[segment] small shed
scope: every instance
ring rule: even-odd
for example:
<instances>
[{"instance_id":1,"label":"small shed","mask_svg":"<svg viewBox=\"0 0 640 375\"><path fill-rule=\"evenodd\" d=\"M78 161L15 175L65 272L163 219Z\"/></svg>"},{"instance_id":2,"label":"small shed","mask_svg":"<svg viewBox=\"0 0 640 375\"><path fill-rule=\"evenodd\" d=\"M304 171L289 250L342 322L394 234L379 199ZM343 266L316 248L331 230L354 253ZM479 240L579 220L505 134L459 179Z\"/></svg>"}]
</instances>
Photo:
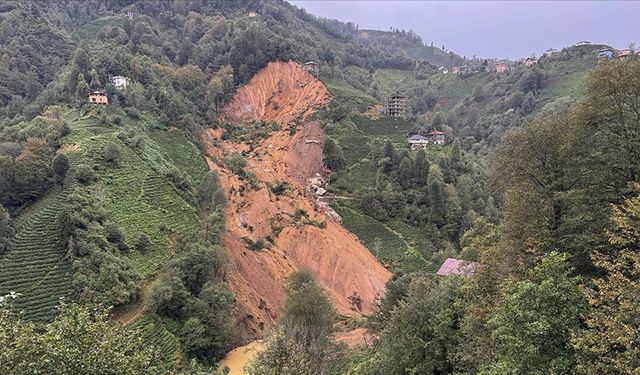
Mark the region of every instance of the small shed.
<instances>
[{"instance_id":1,"label":"small shed","mask_svg":"<svg viewBox=\"0 0 640 375\"><path fill-rule=\"evenodd\" d=\"M474 274L478 271L480 267L480 263L451 258L447 258L441 266L436 273L436 275L441 276L457 275L462 276L470 276Z\"/></svg>"},{"instance_id":2,"label":"small shed","mask_svg":"<svg viewBox=\"0 0 640 375\"><path fill-rule=\"evenodd\" d=\"M96 104L107 105L108 103L108 98L107 94L101 91L92 91L89 95L89 103Z\"/></svg>"}]
</instances>

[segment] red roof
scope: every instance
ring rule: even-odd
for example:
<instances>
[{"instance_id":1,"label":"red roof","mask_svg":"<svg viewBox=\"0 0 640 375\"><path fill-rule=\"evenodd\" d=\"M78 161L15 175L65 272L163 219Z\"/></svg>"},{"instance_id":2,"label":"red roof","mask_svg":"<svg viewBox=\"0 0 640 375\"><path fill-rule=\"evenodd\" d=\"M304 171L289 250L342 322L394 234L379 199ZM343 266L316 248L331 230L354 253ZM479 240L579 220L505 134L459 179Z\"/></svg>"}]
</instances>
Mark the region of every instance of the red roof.
<instances>
[{"instance_id":1,"label":"red roof","mask_svg":"<svg viewBox=\"0 0 640 375\"><path fill-rule=\"evenodd\" d=\"M480 263L456 259L452 258L447 258L440 268L436 273L436 274L440 276L457 275L467 276L472 275L479 269Z\"/></svg>"}]
</instances>

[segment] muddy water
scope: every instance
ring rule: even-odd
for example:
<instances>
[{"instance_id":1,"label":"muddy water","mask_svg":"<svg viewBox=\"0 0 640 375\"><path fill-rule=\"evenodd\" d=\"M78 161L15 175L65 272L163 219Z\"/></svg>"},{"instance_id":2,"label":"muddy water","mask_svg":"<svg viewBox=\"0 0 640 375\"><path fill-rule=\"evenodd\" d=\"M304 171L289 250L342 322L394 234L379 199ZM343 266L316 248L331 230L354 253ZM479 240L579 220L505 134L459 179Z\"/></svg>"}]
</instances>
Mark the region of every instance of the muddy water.
<instances>
[{"instance_id":1,"label":"muddy water","mask_svg":"<svg viewBox=\"0 0 640 375\"><path fill-rule=\"evenodd\" d=\"M247 373L243 371L244 366L259 353L266 349L263 340L256 340L244 346L236 348L227 354L219 363L220 368L228 367L230 370L229 375L244 375Z\"/></svg>"}]
</instances>

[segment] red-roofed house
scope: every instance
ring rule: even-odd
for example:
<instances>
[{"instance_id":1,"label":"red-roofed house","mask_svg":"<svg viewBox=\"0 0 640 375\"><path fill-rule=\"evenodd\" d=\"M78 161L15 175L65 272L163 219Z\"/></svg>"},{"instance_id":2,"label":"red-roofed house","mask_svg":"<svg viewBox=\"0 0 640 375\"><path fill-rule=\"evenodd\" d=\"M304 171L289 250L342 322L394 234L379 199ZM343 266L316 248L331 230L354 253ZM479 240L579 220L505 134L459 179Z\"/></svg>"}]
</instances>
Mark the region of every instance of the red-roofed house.
<instances>
[{"instance_id":1,"label":"red-roofed house","mask_svg":"<svg viewBox=\"0 0 640 375\"><path fill-rule=\"evenodd\" d=\"M436 273L439 276L459 275L464 276L468 276L472 275L478 271L480 264L476 262L455 259L453 258L447 258L445 261Z\"/></svg>"}]
</instances>

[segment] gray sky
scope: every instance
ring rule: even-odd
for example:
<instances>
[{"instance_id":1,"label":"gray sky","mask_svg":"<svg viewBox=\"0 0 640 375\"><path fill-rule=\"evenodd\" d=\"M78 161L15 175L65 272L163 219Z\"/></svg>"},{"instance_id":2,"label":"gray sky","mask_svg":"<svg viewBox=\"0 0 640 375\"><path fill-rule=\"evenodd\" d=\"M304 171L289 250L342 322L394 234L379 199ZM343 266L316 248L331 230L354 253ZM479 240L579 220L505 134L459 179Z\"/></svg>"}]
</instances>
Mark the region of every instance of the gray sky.
<instances>
[{"instance_id":1,"label":"gray sky","mask_svg":"<svg viewBox=\"0 0 640 375\"><path fill-rule=\"evenodd\" d=\"M362 29L388 30L392 27L399 29L414 30L428 45L432 40L435 46L442 46L462 55L483 57L514 58L527 57L533 53L540 54L549 48L562 48L583 40L612 45L616 48L626 48L630 42L640 42L640 1L514 1L510 2L492 1L459 1L455 2L433 1L382 1L288 0L292 4L305 9L310 13L318 16L354 22Z\"/></svg>"}]
</instances>

